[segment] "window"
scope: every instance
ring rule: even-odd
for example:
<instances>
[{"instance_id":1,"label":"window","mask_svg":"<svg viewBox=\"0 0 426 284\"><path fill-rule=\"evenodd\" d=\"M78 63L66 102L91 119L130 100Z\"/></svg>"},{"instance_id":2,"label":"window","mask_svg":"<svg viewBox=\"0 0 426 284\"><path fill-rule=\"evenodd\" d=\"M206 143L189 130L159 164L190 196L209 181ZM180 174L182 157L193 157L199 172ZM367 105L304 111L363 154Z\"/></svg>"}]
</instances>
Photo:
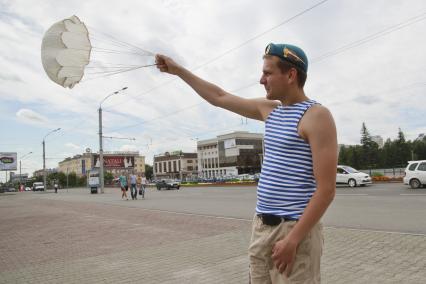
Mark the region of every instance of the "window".
<instances>
[{"instance_id":1,"label":"window","mask_svg":"<svg viewBox=\"0 0 426 284\"><path fill-rule=\"evenodd\" d=\"M175 159L173 162L173 172L177 172L177 168L176 161Z\"/></svg>"},{"instance_id":2,"label":"window","mask_svg":"<svg viewBox=\"0 0 426 284\"><path fill-rule=\"evenodd\" d=\"M171 163L171 161L169 161L168 164L168 172L172 172Z\"/></svg>"},{"instance_id":3,"label":"window","mask_svg":"<svg viewBox=\"0 0 426 284\"><path fill-rule=\"evenodd\" d=\"M418 170L421 171L426 171L426 162L422 162L418 167Z\"/></svg>"},{"instance_id":4,"label":"window","mask_svg":"<svg viewBox=\"0 0 426 284\"><path fill-rule=\"evenodd\" d=\"M160 163L162 162L158 163L159 167L159 172L162 172L162 163Z\"/></svg>"},{"instance_id":5,"label":"window","mask_svg":"<svg viewBox=\"0 0 426 284\"><path fill-rule=\"evenodd\" d=\"M410 171L414 171L418 164L419 163L414 163L410 165L409 168Z\"/></svg>"}]
</instances>

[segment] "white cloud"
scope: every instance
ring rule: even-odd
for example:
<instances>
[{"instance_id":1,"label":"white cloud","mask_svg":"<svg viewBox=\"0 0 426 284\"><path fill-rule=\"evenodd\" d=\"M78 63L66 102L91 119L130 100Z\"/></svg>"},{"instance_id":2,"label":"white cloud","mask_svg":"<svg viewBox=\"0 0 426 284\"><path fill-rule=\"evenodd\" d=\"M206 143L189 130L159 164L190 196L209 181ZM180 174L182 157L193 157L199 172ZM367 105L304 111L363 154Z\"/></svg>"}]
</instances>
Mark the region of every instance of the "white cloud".
<instances>
[{"instance_id":1,"label":"white cloud","mask_svg":"<svg viewBox=\"0 0 426 284\"><path fill-rule=\"evenodd\" d=\"M32 110L28 109L21 109L15 113L18 120L23 122L26 123L41 125L44 125L48 123L49 122L48 118Z\"/></svg>"},{"instance_id":2,"label":"white cloud","mask_svg":"<svg viewBox=\"0 0 426 284\"><path fill-rule=\"evenodd\" d=\"M105 136L135 137L136 141L104 139L104 149L111 151L122 149L139 150L150 162L155 154L176 149L195 150L195 142L189 138L207 139L228 131L242 130L261 131L263 124L249 120L247 124L241 124L241 117L203 102L186 84L172 76L161 73L154 68L147 68L109 77L86 81L70 90L62 88L49 80L41 66L40 47L43 34L53 23L75 14L88 25L90 33L98 36L102 32L144 49L169 55L190 69L203 65L195 73L229 91L238 90L235 94L247 98L262 97L265 93L258 81L261 74L263 50L268 42L287 42L300 45L311 59L418 15L425 9L424 1L328 1L286 24L270 29L318 2L313 0L287 2L278 0L254 1L190 1L184 0L144 1L128 0L124 6L121 2L89 1L62 1L46 0L34 5L29 0L14 0L1 4L0 31L0 83L0 116L5 123L6 130L16 139L24 141L28 135L43 136L27 125L61 127L61 132L49 137L49 152L61 153L65 144L75 154L87 147L98 151L98 110L100 101L108 95L125 86L129 88L122 94L113 96L103 103L103 132ZM316 99L331 110L336 121L340 142L351 144L359 142L361 123L365 122L371 133L394 138L400 126L407 135L407 139L415 139L419 131L425 132L426 119L422 107L426 105L424 74L426 70L426 38L419 36L424 32L426 19L413 24L347 51L310 64L305 90L308 97ZM24 152L36 149L40 145L31 141L21 146ZM41 166L40 158L34 156L34 165ZM255 85L239 89L252 83Z\"/></svg>"},{"instance_id":3,"label":"white cloud","mask_svg":"<svg viewBox=\"0 0 426 284\"><path fill-rule=\"evenodd\" d=\"M75 149L76 150L80 150L81 148L81 147L77 145L70 142L68 143L66 143L65 146L71 148Z\"/></svg>"}]
</instances>

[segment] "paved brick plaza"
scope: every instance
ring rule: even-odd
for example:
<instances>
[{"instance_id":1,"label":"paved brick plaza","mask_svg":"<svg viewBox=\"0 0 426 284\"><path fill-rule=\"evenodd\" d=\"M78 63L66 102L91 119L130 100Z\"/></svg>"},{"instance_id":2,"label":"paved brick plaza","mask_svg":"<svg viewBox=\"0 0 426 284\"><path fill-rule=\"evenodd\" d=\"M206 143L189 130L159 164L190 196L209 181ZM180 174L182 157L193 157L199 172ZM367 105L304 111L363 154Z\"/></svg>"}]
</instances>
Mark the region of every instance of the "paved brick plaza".
<instances>
[{"instance_id":1,"label":"paved brick plaza","mask_svg":"<svg viewBox=\"0 0 426 284\"><path fill-rule=\"evenodd\" d=\"M85 192L69 194L63 191L58 194L29 192L0 195L0 283L213 283L248 283L248 265L247 250L250 234L250 221L183 214L134 207L135 201L117 201L117 194L109 190L104 195L89 195ZM426 283L426 236L333 228L325 227L326 242L322 268L323 283Z\"/></svg>"}]
</instances>

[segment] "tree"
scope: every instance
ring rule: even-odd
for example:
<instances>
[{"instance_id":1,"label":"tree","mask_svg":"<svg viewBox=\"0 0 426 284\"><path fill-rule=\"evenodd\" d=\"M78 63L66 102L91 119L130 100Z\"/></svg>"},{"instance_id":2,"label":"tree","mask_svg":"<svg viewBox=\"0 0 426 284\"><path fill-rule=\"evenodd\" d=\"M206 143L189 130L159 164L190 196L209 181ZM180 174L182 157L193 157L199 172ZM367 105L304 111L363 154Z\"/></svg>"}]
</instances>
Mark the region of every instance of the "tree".
<instances>
[{"instance_id":1,"label":"tree","mask_svg":"<svg viewBox=\"0 0 426 284\"><path fill-rule=\"evenodd\" d=\"M361 134L361 138L360 143L361 141L360 162L360 167L365 168L372 168L377 167L379 161L378 148L378 144L372 140L372 138L368 130L367 129L365 122L362 123Z\"/></svg>"},{"instance_id":2,"label":"tree","mask_svg":"<svg viewBox=\"0 0 426 284\"><path fill-rule=\"evenodd\" d=\"M145 164L145 177L148 179L152 179L153 173L153 167L151 165Z\"/></svg>"},{"instance_id":3,"label":"tree","mask_svg":"<svg viewBox=\"0 0 426 284\"><path fill-rule=\"evenodd\" d=\"M112 173L110 172L104 172L104 180L105 184L111 184L113 179L114 179L114 177Z\"/></svg>"},{"instance_id":4,"label":"tree","mask_svg":"<svg viewBox=\"0 0 426 284\"><path fill-rule=\"evenodd\" d=\"M401 129L399 127L398 132L398 137L396 141L395 140L396 148L396 166L404 166L406 165L408 160L410 160L411 156L411 152L409 144L405 141L405 136Z\"/></svg>"}]
</instances>

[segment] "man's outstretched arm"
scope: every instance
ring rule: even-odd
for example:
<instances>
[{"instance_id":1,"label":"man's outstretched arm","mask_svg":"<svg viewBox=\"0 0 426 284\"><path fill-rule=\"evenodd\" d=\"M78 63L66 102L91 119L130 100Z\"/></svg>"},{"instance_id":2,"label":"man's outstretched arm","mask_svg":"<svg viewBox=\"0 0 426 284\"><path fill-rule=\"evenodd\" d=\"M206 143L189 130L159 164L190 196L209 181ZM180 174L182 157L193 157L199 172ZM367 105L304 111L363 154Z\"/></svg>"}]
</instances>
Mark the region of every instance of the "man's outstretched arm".
<instances>
[{"instance_id":1,"label":"man's outstretched arm","mask_svg":"<svg viewBox=\"0 0 426 284\"><path fill-rule=\"evenodd\" d=\"M178 64L168 57L163 55L156 55L156 59L157 67L160 71L170 73L179 77L195 90L198 94L212 105L226 109L246 117L258 120L264 121L272 110L278 105L278 102L265 99L266 98L248 99L242 98L231 94L225 91L216 85L204 80Z\"/></svg>"}]
</instances>

